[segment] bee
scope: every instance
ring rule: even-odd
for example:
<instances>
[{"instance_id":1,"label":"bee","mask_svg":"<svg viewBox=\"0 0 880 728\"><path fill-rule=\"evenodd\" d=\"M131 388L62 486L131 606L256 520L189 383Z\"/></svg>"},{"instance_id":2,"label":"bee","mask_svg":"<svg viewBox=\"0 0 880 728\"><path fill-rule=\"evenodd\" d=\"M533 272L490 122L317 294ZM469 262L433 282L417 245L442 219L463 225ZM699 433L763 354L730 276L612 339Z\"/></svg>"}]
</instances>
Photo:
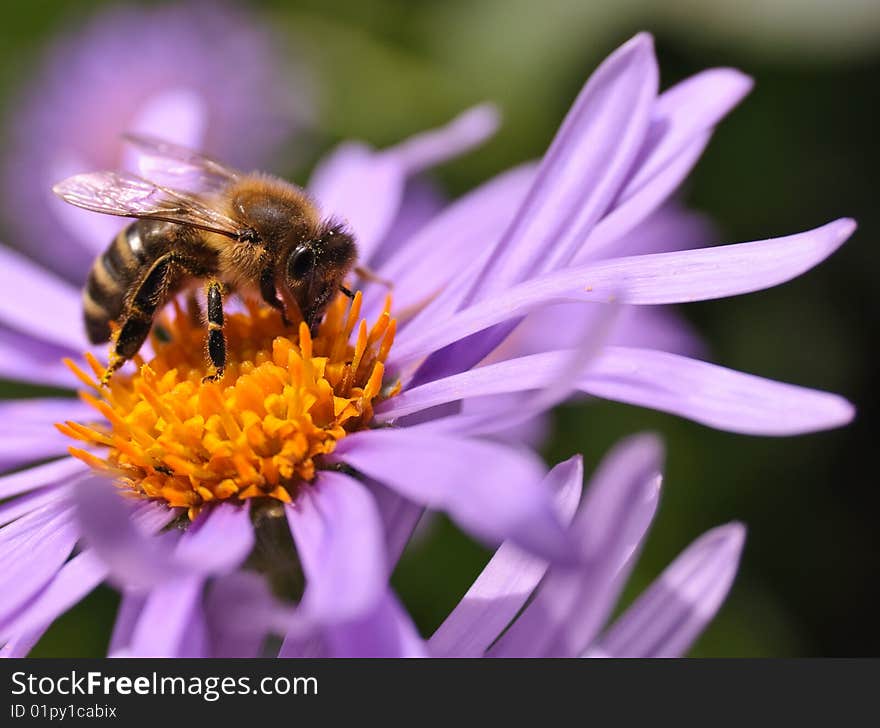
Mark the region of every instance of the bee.
<instances>
[{"instance_id":1,"label":"bee","mask_svg":"<svg viewBox=\"0 0 880 728\"><path fill-rule=\"evenodd\" d=\"M137 354L151 329L155 315L170 297L199 281L204 282L207 317L207 356L214 371L204 379L211 382L222 378L226 361L223 298L228 291L259 298L279 311L285 324L289 325L287 311L295 306L313 331L337 290L352 298L352 294L343 284L356 261L355 239L337 221L324 219L303 190L286 181L261 173L244 174L189 149L154 138L128 135L125 139L141 153L140 166L143 177L119 171L105 171L76 175L53 186L54 193L70 204L99 213L136 218L134 222L121 231L92 266L83 294L85 329L93 345L113 339L109 365L101 383L106 384L114 371ZM111 337L111 321L117 326Z\"/></svg>"}]
</instances>

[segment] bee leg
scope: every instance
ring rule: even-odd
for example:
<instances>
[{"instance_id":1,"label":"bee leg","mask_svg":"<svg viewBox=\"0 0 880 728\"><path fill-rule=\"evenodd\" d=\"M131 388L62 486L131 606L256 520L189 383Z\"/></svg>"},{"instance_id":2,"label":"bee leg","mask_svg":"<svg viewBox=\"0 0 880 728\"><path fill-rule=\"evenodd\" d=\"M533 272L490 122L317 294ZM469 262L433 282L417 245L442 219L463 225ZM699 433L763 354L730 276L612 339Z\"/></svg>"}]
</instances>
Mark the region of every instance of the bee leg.
<instances>
[{"instance_id":1,"label":"bee leg","mask_svg":"<svg viewBox=\"0 0 880 728\"><path fill-rule=\"evenodd\" d=\"M393 284L392 282L379 276L368 268L361 266L356 266L353 271L362 279L368 282L377 283L387 288L392 288Z\"/></svg>"},{"instance_id":2,"label":"bee leg","mask_svg":"<svg viewBox=\"0 0 880 728\"><path fill-rule=\"evenodd\" d=\"M101 385L105 387L114 372L137 354L151 329L154 315L160 304L164 301L173 272L175 258L171 255L165 255L155 262L137 289L123 319L121 329L116 337L108 366L101 379Z\"/></svg>"},{"instance_id":3,"label":"bee leg","mask_svg":"<svg viewBox=\"0 0 880 728\"><path fill-rule=\"evenodd\" d=\"M308 326L311 334L314 339L318 336L321 322L328 304L337 291L331 287L327 287L312 303L311 309L303 312L304 319Z\"/></svg>"},{"instance_id":4,"label":"bee leg","mask_svg":"<svg viewBox=\"0 0 880 728\"><path fill-rule=\"evenodd\" d=\"M101 379L101 385L106 386L114 373L138 353L152 326L152 316L145 318L138 312L126 318L115 341L115 345L111 353L108 365Z\"/></svg>"},{"instance_id":5,"label":"bee leg","mask_svg":"<svg viewBox=\"0 0 880 728\"><path fill-rule=\"evenodd\" d=\"M339 291L344 295L351 300L354 300L355 295L350 289L343 285L339 285Z\"/></svg>"},{"instance_id":6,"label":"bee leg","mask_svg":"<svg viewBox=\"0 0 880 728\"><path fill-rule=\"evenodd\" d=\"M216 280L210 280L207 285L207 307L208 337L207 346L209 358L215 370L213 374L203 377L203 383L219 381L223 377L226 361L226 340L223 332L224 318L222 295L222 284Z\"/></svg>"},{"instance_id":7,"label":"bee leg","mask_svg":"<svg viewBox=\"0 0 880 728\"><path fill-rule=\"evenodd\" d=\"M267 304L280 312L284 326L288 327L292 324L287 317L285 303L278 297L275 282L275 277L273 268L269 267L264 269L260 277L260 289L262 298Z\"/></svg>"}]
</instances>

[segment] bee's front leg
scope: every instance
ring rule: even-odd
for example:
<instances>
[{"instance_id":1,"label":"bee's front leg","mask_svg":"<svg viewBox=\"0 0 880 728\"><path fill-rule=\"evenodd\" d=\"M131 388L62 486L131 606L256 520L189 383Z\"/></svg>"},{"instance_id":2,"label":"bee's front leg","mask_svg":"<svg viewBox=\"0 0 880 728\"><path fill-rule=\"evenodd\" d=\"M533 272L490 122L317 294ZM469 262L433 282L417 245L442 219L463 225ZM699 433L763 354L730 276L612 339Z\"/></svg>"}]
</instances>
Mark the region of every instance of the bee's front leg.
<instances>
[{"instance_id":1,"label":"bee's front leg","mask_svg":"<svg viewBox=\"0 0 880 728\"><path fill-rule=\"evenodd\" d=\"M213 279L207 282L206 287L208 332L207 349L210 361L214 368L214 373L204 377L202 382L211 382L218 381L223 378L226 361L226 342L223 330L224 318L222 294L223 288L222 283Z\"/></svg>"}]
</instances>

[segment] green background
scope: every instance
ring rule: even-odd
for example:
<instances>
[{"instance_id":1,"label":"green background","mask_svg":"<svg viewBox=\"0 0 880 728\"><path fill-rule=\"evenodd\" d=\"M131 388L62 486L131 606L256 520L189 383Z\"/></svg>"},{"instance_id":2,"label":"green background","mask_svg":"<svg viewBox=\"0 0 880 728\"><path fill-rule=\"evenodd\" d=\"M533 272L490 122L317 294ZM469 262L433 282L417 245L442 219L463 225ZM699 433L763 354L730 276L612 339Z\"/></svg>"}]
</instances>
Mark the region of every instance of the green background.
<instances>
[{"instance_id":1,"label":"green background","mask_svg":"<svg viewBox=\"0 0 880 728\"><path fill-rule=\"evenodd\" d=\"M589 468L620 436L649 428L662 434L668 446L667 477L659 514L623 603L632 599L684 546L709 527L735 519L745 522L749 533L742 566L729 601L693 650L694 655L828 656L877 654L876 602L870 597L880 561L876 525L879 502L873 465L877 412L874 347L879 306L872 285L878 265L877 115L880 63L880 8L857 2L643 2L505 1L408 2L404 0L249 3L256 16L269 19L289 50L313 69L320 102L302 168L274 170L302 179L312 163L338 140L354 137L382 146L445 120L475 101L494 100L504 110L503 130L483 149L438 169L435 177L453 197L513 164L540 155L585 79L601 58L639 29L654 32L664 87L707 66L735 65L756 78L756 89L721 126L684 190L687 203L712 215L724 242L756 239L803 230L843 215L856 216L861 226L853 240L818 269L786 286L736 299L689 305L684 312L703 334L716 361L748 372L842 393L859 406L857 422L844 430L788 439L762 439L721 433L672 417L610 403L565 406L555 415L553 437L544 452L551 463L582 451ZM439 519L423 532L396 572L393 582L423 631L434 628L480 570L488 555L445 521ZM53 38L70 33L107 3L43 2L6 2L0 32L0 122ZM106 588L95 593L55 625L36 650L41 655L91 655L105 650L116 599ZM137 29L131 29L132 53L137 51Z\"/></svg>"}]
</instances>

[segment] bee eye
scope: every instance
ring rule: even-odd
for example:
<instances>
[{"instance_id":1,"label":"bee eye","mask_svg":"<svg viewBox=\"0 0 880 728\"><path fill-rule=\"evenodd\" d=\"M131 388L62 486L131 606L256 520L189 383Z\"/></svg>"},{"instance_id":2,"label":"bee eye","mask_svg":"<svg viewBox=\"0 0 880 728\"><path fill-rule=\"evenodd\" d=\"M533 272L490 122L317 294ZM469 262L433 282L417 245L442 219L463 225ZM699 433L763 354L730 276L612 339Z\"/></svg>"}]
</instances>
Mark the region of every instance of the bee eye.
<instances>
[{"instance_id":1,"label":"bee eye","mask_svg":"<svg viewBox=\"0 0 880 728\"><path fill-rule=\"evenodd\" d=\"M308 247L301 247L294 251L291 255L288 261L288 273L291 278L300 278L304 277L310 273L314 267L315 263L315 255L312 249Z\"/></svg>"}]
</instances>

